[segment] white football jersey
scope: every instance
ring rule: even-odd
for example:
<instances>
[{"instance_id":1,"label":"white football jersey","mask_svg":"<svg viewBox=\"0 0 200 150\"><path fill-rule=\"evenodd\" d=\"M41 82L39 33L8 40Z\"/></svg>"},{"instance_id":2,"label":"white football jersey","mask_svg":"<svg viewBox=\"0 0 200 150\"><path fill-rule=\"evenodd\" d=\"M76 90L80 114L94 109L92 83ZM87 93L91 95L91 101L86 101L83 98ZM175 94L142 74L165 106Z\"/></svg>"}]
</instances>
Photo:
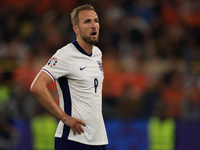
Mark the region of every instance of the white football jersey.
<instances>
[{"instance_id":1,"label":"white football jersey","mask_svg":"<svg viewBox=\"0 0 200 150\"><path fill-rule=\"evenodd\" d=\"M90 145L103 145L108 144L107 136L106 132L103 118L102 113L102 87L104 75L103 76L102 61L102 54L100 50L95 46L93 47L91 56L89 55L80 47L78 43L74 40L73 42L58 50L52 57L48 62L41 70L45 72L51 77L53 81L56 80L58 92L59 96L60 106L67 114L73 117L81 120L85 122L87 126L83 126L84 132L80 136L77 132L75 136L72 130L61 121L59 123L56 132L55 137L62 137L67 138L71 140Z\"/></svg>"}]
</instances>

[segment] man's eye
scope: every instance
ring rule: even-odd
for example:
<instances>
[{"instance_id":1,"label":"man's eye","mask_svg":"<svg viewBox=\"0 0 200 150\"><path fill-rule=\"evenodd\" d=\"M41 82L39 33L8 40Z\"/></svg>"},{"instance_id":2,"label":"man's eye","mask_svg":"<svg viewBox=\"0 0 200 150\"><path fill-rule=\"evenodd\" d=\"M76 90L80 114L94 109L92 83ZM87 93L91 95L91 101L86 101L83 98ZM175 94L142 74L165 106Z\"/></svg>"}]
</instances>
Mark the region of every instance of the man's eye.
<instances>
[{"instance_id":1,"label":"man's eye","mask_svg":"<svg viewBox=\"0 0 200 150\"><path fill-rule=\"evenodd\" d=\"M98 19L94 19L95 22L99 22L99 20Z\"/></svg>"},{"instance_id":2,"label":"man's eye","mask_svg":"<svg viewBox=\"0 0 200 150\"><path fill-rule=\"evenodd\" d=\"M91 20L86 20L85 23L89 23L90 21Z\"/></svg>"}]
</instances>

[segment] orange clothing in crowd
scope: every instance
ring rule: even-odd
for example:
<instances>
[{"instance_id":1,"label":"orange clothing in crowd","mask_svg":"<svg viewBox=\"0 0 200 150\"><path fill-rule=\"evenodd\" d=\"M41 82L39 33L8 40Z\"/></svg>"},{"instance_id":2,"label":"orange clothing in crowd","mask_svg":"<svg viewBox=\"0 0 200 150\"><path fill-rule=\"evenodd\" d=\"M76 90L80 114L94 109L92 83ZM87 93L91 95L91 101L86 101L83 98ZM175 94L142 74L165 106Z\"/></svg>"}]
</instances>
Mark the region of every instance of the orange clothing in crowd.
<instances>
[{"instance_id":1,"label":"orange clothing in crowd","mask_svg":"<svg viewBox=\"0 0 200 150\"><path fill-rule=\"evenodd\" d=\"M59 8L59 10L64 11L72 11L72 10L77 4L77 0L70 1L66 0L56 0L58 1L50 0L17 0L19 1L13 0L5 0L3 3L4 7L10 8L14 8L19 11L22 11L28 7L26 6L31 6L37 14L41 14L49 10L54 8L55 7Z\"/></svg>"},{"instance_id":2,"label":"orange clothing in crowd","mask_svg":"<svg viewBox=\"0 0 200 150\"><path fill-rule=\"evenodd\" d=\"M142 72L135 72L137 73L132 72L128 74L127 83L128 85L129 83L130 87L134 87L138 89L139 91L143 93L143 91L144 93L146 89L148 84L148 80Z\"/></svg>"},{"instance_id":3,"label":"orange clothing in crowd","mask_svg":"<svg viewBox=\"0 0 200 150\"><path fill-rule=\"evenodd\" d=\"M125 81L126 81L124 73L120 72L110 72L108 73L104 72L104 76L103 91L103 95L106 96L116 97L117 98L122 96L124 91L125 85Z\"/></svg>"},{"instance_id":4,"label":"orange clothing in crowd","mask_svg":"<svg viewBox=\"0 0 200 150\"><path fill-rule=\"evenodd\" d=\"M182 89L175 89L171 87L167 87L163 90L162 97L162 98L165 104L166 104L166 108L167 114L168 115L171 117L178 117L180 112L180 106L181 102L184 98Z\"/></svg>"}]
</instances>

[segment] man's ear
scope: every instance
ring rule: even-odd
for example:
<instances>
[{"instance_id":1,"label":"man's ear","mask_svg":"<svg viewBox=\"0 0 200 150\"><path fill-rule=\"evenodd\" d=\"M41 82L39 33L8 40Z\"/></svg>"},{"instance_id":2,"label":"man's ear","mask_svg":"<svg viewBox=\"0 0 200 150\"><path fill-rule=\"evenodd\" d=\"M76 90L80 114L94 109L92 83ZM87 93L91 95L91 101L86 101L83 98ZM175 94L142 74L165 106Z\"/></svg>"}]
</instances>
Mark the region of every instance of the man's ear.
<instances>
[{"instance_id":1,"label":"man's ear","mask_svg":"<svg viewBox=\"0 0 200 150\"><path fill-rule=\"evenodd\" d=\"M77 25L73 25L73 29L76 34L79 34L79 29Z\"/></svg>"}]
</instances>

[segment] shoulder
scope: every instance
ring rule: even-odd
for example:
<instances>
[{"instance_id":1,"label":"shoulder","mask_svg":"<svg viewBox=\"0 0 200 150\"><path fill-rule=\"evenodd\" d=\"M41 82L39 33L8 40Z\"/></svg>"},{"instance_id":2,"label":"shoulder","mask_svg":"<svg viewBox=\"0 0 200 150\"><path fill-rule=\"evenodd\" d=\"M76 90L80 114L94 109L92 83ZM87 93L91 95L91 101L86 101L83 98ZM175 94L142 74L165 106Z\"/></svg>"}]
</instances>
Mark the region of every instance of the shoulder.
<instances>
[{"instance_id":1,"label":"shoulder","mask_svg":"<svg viewBox=\"0 0 200 150\"><path fill-rule=\"evenodd\" d=\"M96 56L96 55L99 56L97 55L102 56L102 53L100 49L96 46L94 46L93 49L93 55Z\"/></svg>"},{"instance_id":2,"label":"shoulder","mask_svg":"<svg viewBox=\"0 0 200 150\"><path fill-rule=\"evenodd\" d=\"M53 57L55 57L63 61L66 61L69 57L73 50L73 44L70 43L68 44L65 46L64 46L56 51L56 52Z\"/></svg>"}]
</instances>

